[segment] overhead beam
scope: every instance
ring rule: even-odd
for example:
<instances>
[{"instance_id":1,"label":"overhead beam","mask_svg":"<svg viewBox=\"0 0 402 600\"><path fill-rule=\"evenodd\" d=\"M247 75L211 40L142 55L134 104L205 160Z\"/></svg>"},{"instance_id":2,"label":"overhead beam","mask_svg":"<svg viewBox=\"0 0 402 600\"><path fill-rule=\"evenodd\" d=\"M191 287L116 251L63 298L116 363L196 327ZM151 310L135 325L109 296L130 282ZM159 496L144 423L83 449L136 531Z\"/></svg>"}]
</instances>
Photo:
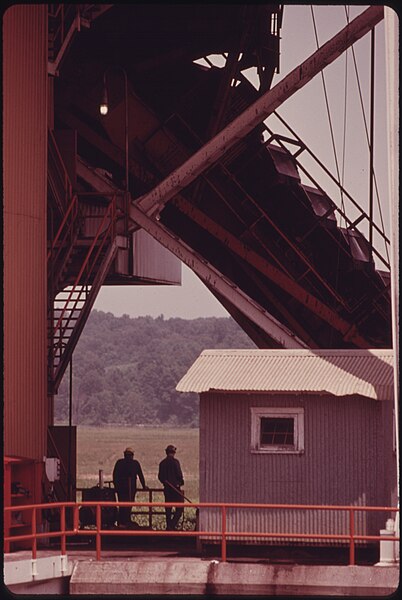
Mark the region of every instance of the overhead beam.
<instances>
[{"instance_id":1,"label":"overhead beam","mask_svg":"<svg viewBox=\"0 0 402 600\"><path fill-rule=\"evenodd\" d=\"M285 321L294 333L304 340L308 347L313 348L317 348L319 347L314 339L303 325L304 325L303 319L298 318L297 311L292 311L290 306L279 299L277 297L272 291L266 281L262 280L248 263L239 263L238 261L236 268L242 271L246 276L258 289L268 301L276 310L277 314L281 315L281 323L285 318Z\"/></svg>"},{"instance_id":2,"label":"overhead beam","mask_svg":"<svg viewBox=\"0 0 402 600\"><path fill-rule=\"evenodd\" d=\"M204 171L211 166L229 150L298 90L305 86L311 79L337 58L347 49L377 25L384 18L384 7L375 5L370 7L352 21L301 64L290 72L285 78L265 93L208 142L189 159L176 169L150 192L136 200L136 204L148 215L161 210L168 201L191 183Z\"/></svg>"},{"instance_id":3,"label":"overhead beam","mask_svg":"<svg viewBox=\"0 0 402 600\"><path fill-rule=\"evenodd\" d=\"M130 210L130 216L147 232L188 266L207 284L223 296L271 337L283 348L304 348L309 347L286 327L277 320L262 307L239 288L225 277L214 267L199 255L189 246L170 232L159 222L148 216L139 208L132 206Z\"/></svg>"},{"instance_id":4,"label":"overhead beam","mask_svg":"<svg viewBox=\"0 0 402 600\"><path fill-rule=\"evenodd\" d=\"M304 288L285 273L273 265L233 234L183 198L178 196L172 202L181 212L189 217L228 248L235 254L292 297L340 333L346 341L355 343L359 347L365 348L369 346L368 342L360 335L354 326Z\"/></svg>"},{"instance_id":5,"label":"overhead beam","mask_svg":"<svg viewBox=\"0 0 402 600\"><path fill-rule=\"evenodd\" d=\"M201 257L185 243L166 229L161 222L149 217L140 209L131 204L130 209L130 218L160 243L194 271L207 286L215 290L252 321L281 347L286 348L304 348L309 347L286 327L278 321L256 302L226 278L214 267ZM77 160L77 173L99 193L108 194L112 192L116 192L116 188L105 178L88 167L82 160Z\"/></svg>"},{"instance_id":6,"label":"overhead beam","mask_svg":"<svg viewBox=\"0 0 402 600\"><path fill-rule=\"evenodd\" d=\"M227 280L218 270L201 257L188 245L166 229L161 222L152 217L147 216L140 208L131 203L129 210L129 217L136 225L142 228L186 264L207 284L211 286L251 319L285 348L300 347L308 347L262 307L235 285ZM297 284L289 279L285 275L243 244L236 243L235 237L216 223L212 222L207 216L203 215L204 225L208 224L211 234L217 237L234 252L243 259L250 262L253 266L289 294L294 296ZM355 325L349 323L332 311L324 304L301 288L296 298L305 306L324 321L330 324L341 333L345 341L352 342L358 347L366 348L370 345L359 333ZM99 174L95 172L80 159L77 163L77 173L96 190L105 194L116 192L117 188ZM185 208L182 202L179 206ZM193 216L196 209L192 209Z\"/></svg>"}]
</instances>

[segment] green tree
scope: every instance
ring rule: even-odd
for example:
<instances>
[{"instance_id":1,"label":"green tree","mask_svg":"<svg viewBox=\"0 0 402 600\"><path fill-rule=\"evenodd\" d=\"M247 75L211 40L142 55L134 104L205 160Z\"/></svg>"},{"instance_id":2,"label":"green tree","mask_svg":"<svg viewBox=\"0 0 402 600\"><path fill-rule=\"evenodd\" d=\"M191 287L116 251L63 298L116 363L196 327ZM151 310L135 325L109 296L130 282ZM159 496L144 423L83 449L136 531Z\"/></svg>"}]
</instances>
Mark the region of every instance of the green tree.
<instances>
[{"instance_id":1,"label":"green tree","mask_svg":"<svg viewBox=\"0 0 402 600\"><path fill-rule=\"evenodd\" d=\"M73 413L76 424L145 424L160 423L198 426L198 394L179 394L174 387L203 350L209 348L251 348L255 346L232 318L203 318L188 320L178 318L166 319L161 315L156 319L149 317L130 318L127 314L117 318L110 313L93 310L86 324L73 356ZM56 422L66 421L68 417L69 391L69 375L67 371L55 399Z\"/></svg>"}]
</instances>

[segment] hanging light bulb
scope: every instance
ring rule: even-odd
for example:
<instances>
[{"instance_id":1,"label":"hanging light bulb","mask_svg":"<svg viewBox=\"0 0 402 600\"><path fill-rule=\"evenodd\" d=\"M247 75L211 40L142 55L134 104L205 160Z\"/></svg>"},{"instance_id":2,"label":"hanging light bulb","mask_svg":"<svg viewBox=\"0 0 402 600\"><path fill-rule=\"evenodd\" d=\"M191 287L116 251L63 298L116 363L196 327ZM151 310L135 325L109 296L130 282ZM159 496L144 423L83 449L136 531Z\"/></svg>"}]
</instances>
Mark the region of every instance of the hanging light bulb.
<instances>
[{"instance_id":1,"label":"hanging light bulb","mask_svg":"<svg viewBox=\"0 0 402 600\"><path fill-rule=\"evenodd\" d=\"M100 114L104 116L105 115L108 113L108 101L106 85L104 85L103 92L102 101L99 107L100 113Z\"/></svg>"}]
</instances>

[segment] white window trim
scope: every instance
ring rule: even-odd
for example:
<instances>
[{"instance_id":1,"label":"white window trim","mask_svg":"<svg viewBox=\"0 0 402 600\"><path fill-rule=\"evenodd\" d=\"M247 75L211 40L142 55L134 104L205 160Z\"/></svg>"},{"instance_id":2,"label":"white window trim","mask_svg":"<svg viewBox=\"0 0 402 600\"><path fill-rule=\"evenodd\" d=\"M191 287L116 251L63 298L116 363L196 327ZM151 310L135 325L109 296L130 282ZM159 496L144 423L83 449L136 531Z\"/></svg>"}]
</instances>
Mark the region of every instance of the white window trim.
<instances>
[{"instance_id":1,"label":"white window trim","mask_svg":"<svg viewBox=\"0 0 402 600\"><path fill-rule=\"evenodd\" d=\"M298 407L288 407L284 408L274 407L251 407L251 452L261 454L300 454L304 453L304 408ZM265 446L260 446L260 430L262 417L285 418L293 417L295 425L294 428L294 446L291 448L279 445Z\"/></svg>"}]
</instances>

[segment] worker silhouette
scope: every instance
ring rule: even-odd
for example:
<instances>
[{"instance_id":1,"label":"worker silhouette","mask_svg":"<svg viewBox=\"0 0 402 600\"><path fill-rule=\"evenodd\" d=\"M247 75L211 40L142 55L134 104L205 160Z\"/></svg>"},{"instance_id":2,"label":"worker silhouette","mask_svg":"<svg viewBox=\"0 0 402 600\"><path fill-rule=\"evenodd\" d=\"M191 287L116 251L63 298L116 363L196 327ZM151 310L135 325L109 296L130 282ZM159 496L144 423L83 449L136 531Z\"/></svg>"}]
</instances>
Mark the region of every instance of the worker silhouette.
<instances>
[{"instance_id":1,"label":"worker silhouette","mask_svg":"<svg viewBox=\"0 0 402 600\"><path fill-rule=\"evenodd\" d=\"M124 458L118 459L114 466L113 475L113 482L119 501L134 501L137 489L136 485L137 477L139 478L143 489L148 489L145 483L145 480L140 463L134 459L134 450L129 447L124 450ZM118 516L118 523L120 526L127 527L131 525L131 507L119 507Z\"/></svg>"},{"instance_id":2,"label":"worker silhouette","mask_svg":"<svg viewBox=\"0 0 402 600\"><path fill-rule=\"evenodd\" d=\"M158 479L164 485L164 492L165 502L184 503L184 497L180 490L180 486L184 485L184 480L179 460L175 458L176 447L172 445L168 445L165 450L166 454L166 458L161 461L159 465ZM165 507L167 530L175 530L185 507L178 505L173 512L173 507Z\"/></svg>"}]
</instances>

